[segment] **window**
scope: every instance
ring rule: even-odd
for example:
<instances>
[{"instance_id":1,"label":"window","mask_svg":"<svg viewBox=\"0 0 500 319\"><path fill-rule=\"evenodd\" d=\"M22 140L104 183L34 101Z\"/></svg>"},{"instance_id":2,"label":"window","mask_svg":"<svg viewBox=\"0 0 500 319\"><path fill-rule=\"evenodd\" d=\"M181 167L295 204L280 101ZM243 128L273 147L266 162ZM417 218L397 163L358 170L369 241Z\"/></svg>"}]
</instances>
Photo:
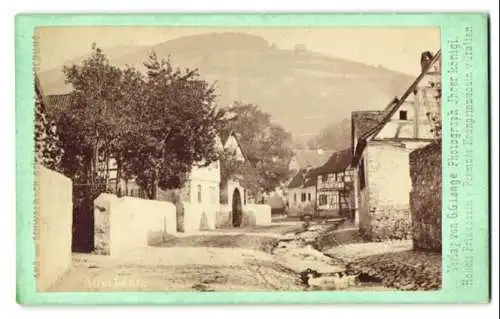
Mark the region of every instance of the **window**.
<instances>
[{"instance_id":1,"label":"window","mask_svg":"<svg viewBox=\"0 0 500 319\"><path fill-rule=\"evenodd\" d=\"M338 209L339 207L339 193L337 192L332 192L330 198L330 205L331 209Z\"/></svg>"},{"instance_id":2,"label":"window","mask_svg":"<svg viewBox=\"0 0 500 319\"><path fill-rule=\"evenodd\" d=\"M201 203L202 201L202 189L201 185L198 185L197 188L197 197L198 203Z\"/></svg>"},{"instance_id":3,"label":"window","mask_svg":"<svg viewBox=\"0 0 500 319\"><path fill-rule=\"evenodd\" d=\"M308 193L308 200L310 203L311 199L311 193Z\"/></svg>"},{"instance_id":4,"label":"window","mask_svg":"<svg viewBox=\"0 0 500 319\"><path fill-rule=\"evenodd\" d=\"M321 177L323 182L327 182L328 179L328 175L322 175Z\"/></svg>"},{"instance_id":5,"label":"window","mask_svg":"<svg viewBox=\"0 0 500 319\"><path fill-rule=\"evenodd\" d=\"M359 170L359 177L360 189L362 190L365 188L366 184L365 178L365 174L364 159L362 159L360 163Z\"/></svg>"},{"instance_id":6,"label":"window","mask_svg":"<svg viewBox=\"0 0 500 319\"><path fill-rule=\"evenodd\" d=\"M399 112L399 119L402 120L407 120L407 111L403 111L403 110Z\"/></svg>"},{"instance_id":7,"label":"window","mask_svg":"<svg viewBox=\"0 0 500 319\"><path fill-rule=\"evenodd\" d=\"M297 195L295 192L293 195L293 201L296 202L297 202Z\"/></svg>"},{"instance_id":8,"label":"window","mask_svg":"<svg viewBox=\"0 0 500 319\"><path fill-rule=\"evenodd\" d=\"M320 206L327 205L327 195L325 194L321 194L319 197L319 204Z\"/></svg>"},{"instance_id":9,"label":"window","mask_svg":"<svg viewBox=\"0 0 500 319\"><path fill-rule=\"evenodd\" d=\"M353 181L352 180L352 175L351 177L352 173L350 172L346 172L344 179L344 181L349 182Z\"/></svg>"},{"instance_id":10,"label":"window","mask_svg":"<svg viewBox=\"0 0 500 319\"><path fill-rule=\"evenodd\" d=\"M301 193L301 202L305 202L306 200L306 193Z\"/></svg>"},{"instance_id":11,"label":"window","mask_svg":"<svg viewBox=\"0 0 500 319\"><path fill-rule=\"evenodd\" d=\"M339 193L340 207L341 208L349 208L350 206L350 194L344 191L342 191Z\"/></svg>"}]
</instances>

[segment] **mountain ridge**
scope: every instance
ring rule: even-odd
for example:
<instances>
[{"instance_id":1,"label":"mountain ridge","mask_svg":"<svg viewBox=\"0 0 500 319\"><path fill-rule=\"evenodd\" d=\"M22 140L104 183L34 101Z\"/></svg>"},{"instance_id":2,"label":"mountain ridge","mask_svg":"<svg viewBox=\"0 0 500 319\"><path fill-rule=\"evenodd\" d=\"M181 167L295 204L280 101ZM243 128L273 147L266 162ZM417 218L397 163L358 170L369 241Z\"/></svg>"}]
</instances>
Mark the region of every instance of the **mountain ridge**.
<instances>
[{"instance_id":1,"label":"mountain ridge","mask_svg":"<svg viewBox=\"0 0 500 319\"><path fill-rule=\"evenodd\" d=\"M260 36L236 33L211 33L179 38L153 45L138 46L136 50L131 49L122 55L118 50L103 51L112 63L121 67L132 65L140 70L144 70L142 63L151 51L155 51L158 57L170 57L173 65L182 69L189 68L197 68L204 79L215 84L219 95L219 105L223 107L230 105L235 101L242 101L258 105L264 111L270 114L275 121L291 132L298 143L305 143L319 133L321 129L337 124L350 117L352 111L366 109L381 109L395 96L400 95L413 79L411 76L381 67L371 66L363 63L337 58L311 51L299 46L295 49L280 49ZM41 83L46 94L63 93L69 91L60 68L39 73ZM79 63L85 56L72 59L72 63Z\"/></svg>"}]
</instances>

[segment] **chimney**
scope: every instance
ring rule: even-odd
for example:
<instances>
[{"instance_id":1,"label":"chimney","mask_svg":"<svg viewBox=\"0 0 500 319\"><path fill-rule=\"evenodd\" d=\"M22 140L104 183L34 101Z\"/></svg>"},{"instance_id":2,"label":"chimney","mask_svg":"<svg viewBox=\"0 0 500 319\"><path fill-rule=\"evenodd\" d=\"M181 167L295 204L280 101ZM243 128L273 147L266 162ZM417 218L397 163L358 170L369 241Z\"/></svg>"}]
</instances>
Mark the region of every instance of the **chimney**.
<instances>
[{"instance_id":1,"label":"chimney","mask_svg":"<svg viewBox=\"0 0 500 319\"><path fill-rule=\"evenodd\" d=\"M421 58L420 62L421 66L421 70L423 73L423 71L427 66L432 59L433 57L432 53L430 51L426 51L421 54Z\"/></svg>"}]
</instances>

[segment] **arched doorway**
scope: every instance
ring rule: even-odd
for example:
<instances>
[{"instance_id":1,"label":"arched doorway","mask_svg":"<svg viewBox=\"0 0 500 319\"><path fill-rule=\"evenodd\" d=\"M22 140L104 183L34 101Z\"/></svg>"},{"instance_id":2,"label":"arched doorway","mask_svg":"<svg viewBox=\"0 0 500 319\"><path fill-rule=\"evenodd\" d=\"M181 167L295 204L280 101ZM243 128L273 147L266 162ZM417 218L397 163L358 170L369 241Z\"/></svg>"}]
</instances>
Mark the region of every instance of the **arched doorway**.
<instances>
[{"instance_id":1,"label":"arched doorway","mask_svg":"<svg viewBox=\"0 0 500 319\"><path fill-rule=\"evenodd\" d=\"M232 223L233 227L240 227L242 222L242 205L240 191L236 188L233 193L232 200Z\"/></svg>"}]
</instances>

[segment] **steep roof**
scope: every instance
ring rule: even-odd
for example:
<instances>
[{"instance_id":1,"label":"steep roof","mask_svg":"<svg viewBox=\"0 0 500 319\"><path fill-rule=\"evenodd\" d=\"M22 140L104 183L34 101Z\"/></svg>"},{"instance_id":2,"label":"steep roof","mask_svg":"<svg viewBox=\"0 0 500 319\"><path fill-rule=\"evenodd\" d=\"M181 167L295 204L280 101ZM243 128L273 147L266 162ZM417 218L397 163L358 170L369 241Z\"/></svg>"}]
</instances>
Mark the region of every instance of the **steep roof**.
<instances>
[{"instance_id":1,"label":"steep roof","mask_svg":"<svg viewBox=\"0 0 500 319\"><path fill-rule=\"evenodd\" d=\"M316 176L319 175L329 173L336 173L343 172L348 169L348 168L351 163L352 159L352 150L349 148L333 153L326 163L321 167L315 170Z\"/></svg>"},{"instance_id":2,"label":"steep roof","mask_svg":"<svg viewBox=\"0 0 500 319\"><path fill-rule=\"evenodd\" d=\"M351 113L351 128L352 132L351 139L352 140L351 147L353 151L358 142L365 134L378 125L384 116L384 110L371 110L369 111L355 111ZM355 140L353 139L358 138Z\"/></svg>"},{"instance_id":3,"label":"steep roof","mask_svg":"<svg viewBox=\"0 0 500 319\"><path fill-rule=\"evenodd\" d=\"M362 151L366 145L366 141L370 136L378 134L401 106L412 93L414 93L417 86L434 64L440 60L441 56L441 50L438 50L432 58L425 52L421 56L422 70L418 77L414 81L407 89L400 98L396 98L391 101L382 112L382 117L374 127L370 128L360 136L358 135L357 141L354 141L354 134L352 138L353 142L353 161L357 162ZM354 118L352 121L353 125L352 131L355 132ZM363 124L357 123L358 125Z\"/></svg>"},{"instance_id":4,"label":"steep roof","mask_svg":"<svg viewBox=\"0 0 500 319\"><path fill-rule=\"evenodd\" d=\"M321 153L316 150L294 150L294 156L300 168L303 169L307 168L309 166L315 168L320 166L324 164L329 158L333 151L331 150L323 150Z\"/></svg>"},{"instance_id":5,"label":"steep roof","mask_svg":"<svg viewBox=\"0 0 500 319\"><path fill-rule=\"evenodd\" d=\"M315 186L316 184L318 173L317 169L312 169L308 171L305 169L301 169L293 176L292 180L288 183L288 188L297 188Z\"/></svg>"},{"instance_id":6,"label":"steep roof","mask_svg":"<svg viewBox=\"0 0 500 319\"><path fill-rule=\"evenodd\" d=\"M299 170L293 177L289 183L288 184L288 188L296 188L301 187L304 183L304 176L305 170Z\"/></svg>"}]
</instances>

